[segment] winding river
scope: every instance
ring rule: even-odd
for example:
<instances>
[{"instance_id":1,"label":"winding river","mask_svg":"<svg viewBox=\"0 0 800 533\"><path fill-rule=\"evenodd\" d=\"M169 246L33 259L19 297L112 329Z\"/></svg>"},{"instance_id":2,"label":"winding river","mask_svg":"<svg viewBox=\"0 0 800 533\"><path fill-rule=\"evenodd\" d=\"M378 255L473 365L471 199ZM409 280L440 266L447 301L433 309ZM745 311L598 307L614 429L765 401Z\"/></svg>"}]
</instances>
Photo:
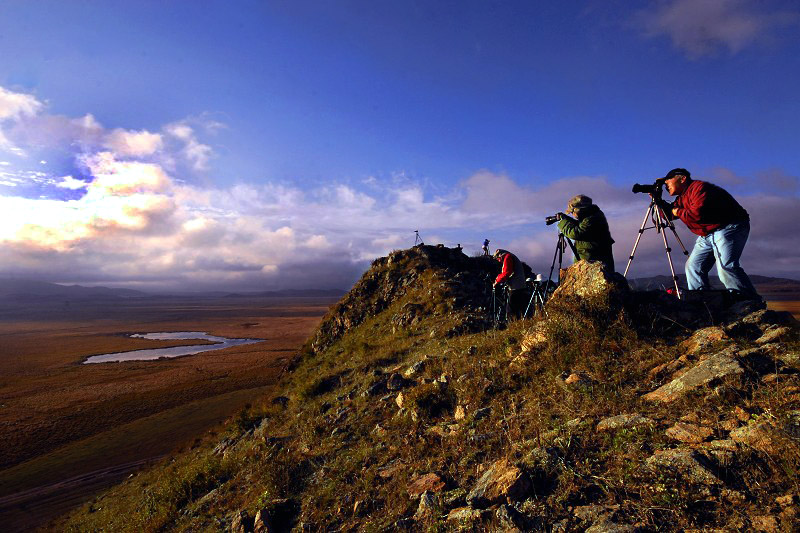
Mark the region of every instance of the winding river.
<instances>
[{"instance_id":1,"label":"winding river","mask_svg":"<svg viewBox=\"0 0 800 533\"><path fill-rule=\"evenodd\" d=\"M96 355L87 358L83 364L129 361L156 360L160 358L170 358L184 356L236 346L260 342L264 339L234 338L228 338L210 335L205 332L169 332L138 334L131 335L131 337L155 340L177 340L200 339L214 342L214 344L202 345L178 346L165 348L147 349Z\"/></svg>"}]
</instances>

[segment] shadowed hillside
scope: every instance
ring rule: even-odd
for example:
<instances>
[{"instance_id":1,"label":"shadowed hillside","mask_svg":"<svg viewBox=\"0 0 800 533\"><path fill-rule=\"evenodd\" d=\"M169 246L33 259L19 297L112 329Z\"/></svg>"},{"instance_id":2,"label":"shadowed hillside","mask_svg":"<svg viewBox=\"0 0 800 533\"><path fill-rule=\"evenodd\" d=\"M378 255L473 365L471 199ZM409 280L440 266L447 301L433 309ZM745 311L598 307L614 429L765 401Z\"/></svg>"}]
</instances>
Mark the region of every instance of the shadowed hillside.
<instances>
[{"instance_id":1,"label":"shadowed hillside","mask_svg":"<svg viewBox=\"0 0 800 533\"><path fill-rule=\"evenodd\" d=\"M470 258L452 249L422 246L377 259L351 291L334 307L284 375L279 394L233 419L225 432L131 479L76 511L61 527L69 530L158 531L436 531L447 530L576 531L795 530L800 526L797 470L800 465L800 348L796 321L789 314L764 310L750 302L732 303L719 292L681 302L661 292L631 292L621 276L604 272L599 264L582 262L570 268L547 307L547 315L513 323L503 331L493 330L487 316L491 280L500 266L488 257Z\"/></svg>"}]
</instances>

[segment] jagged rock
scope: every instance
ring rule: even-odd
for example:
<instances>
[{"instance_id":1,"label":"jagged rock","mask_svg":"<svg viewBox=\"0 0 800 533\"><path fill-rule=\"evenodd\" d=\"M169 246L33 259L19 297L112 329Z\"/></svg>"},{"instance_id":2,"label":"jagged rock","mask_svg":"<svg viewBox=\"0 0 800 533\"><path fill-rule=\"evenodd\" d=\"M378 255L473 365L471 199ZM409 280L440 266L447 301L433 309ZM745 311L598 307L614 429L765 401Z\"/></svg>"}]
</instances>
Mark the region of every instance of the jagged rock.
<instances>
[{"instance_id":1,"label":"jagged rock","mask_svg":"<svg viewBox=\"0 0 800 533\"><path fill-rule=\"evenodd\" d=\"M522 355L530 354L539 348L547 344L548 340L546 328L546 324L542 321L541 321L534 324L534 326L524 333L524 335L520 343L520 350Z\"/></svg>"},{"instance_id":2,"label":"jagged rock","mask_svg":"<svg viewBox=\"0 0 800 533\"><path fill-rule=\"evenodd\" d=\"M495 516L500 526L503 527L506 532L510 532L528 530L528 521L525 516L513 507L507 504L501 504L495 512Z\"/></svg>"},{"instance_id":3,"label":"jagged rock","mask_svg":"<svg viewBox=\"0 0 800 533\"><path fill-rule=\"evenodd\" d=\"M651 381L660 381L665 377L673 374L686 366L687 360L684 356L675 360L664 363L655 367L648 372L648 379Z\"/></svg>"},{"instance_id":4,"label":"jagged rock","mask_svg":"<svg viewBox=\"0 0 800 533\"><path fill-rule=\"evenodd\" d=\"M489 467L466 497L467 503L474 507L484 507L505 502L509 503L523 499L531 487L531 482L527 474L517 467L512 465L505 458L496 462Z\"/></svg>"},{"instance_id":5,"label":"jagged rock","mask_svg":"<svg viewBox=\"0 0 800 533\"><path fill-rule=\"evenodd\" d=\"M650 426L654 425L654 421L637 413L630 414L623 414L601 420L597 425L596 430L601 431L615 430L624 428L627 429L639 426Z\"/></svg>"},{"instance_id":6,"label":"jagged rock","mask_svg":"<svg viewBox=\"0 0 800 533\"><path fill-rule=\"evenodd\" d=\"M737 443L744 444L768 454L777 454L782 447L775 428L767 422L756 422L745 426L741 427L730 432L730 438Z\"/></svg>"},{"instance_id":7,"label":"jagged rock","mask_svg":"<svg viewBox=\"0 0 800 533\"><path fill-rule=\"evenodd\" d=\"M407 491L411 499L419 497L422 493L427 492L438 493L444 488L446 484L438 474L434 473L428 473L415 478L411 482L407 487Z\"/></svg>"},{"instance_id":8,"label":"jagged rock","mask_svg":"<svg viewBox=\"0 0 800 533\"><path fill-rule=\"evenodd\" d=\"M416 362L404 372L404 377L411 377L420 374L424 370L426 366L426 362L423 360Z\"/></svg>"},{"instance_id":9,"label":"jagged rock","mask_svg":"<svg viewBox=\"0 0 800 533\"><path fill-rule=\"evenodd\" d=\"M766 329L762 336L755 340L755 343L761 345L778 341L786 338L796 331L792 328L787 326L771 326Z\"/></svg>"},{"instance_id":10,"label":"jagged rock","mask_svg":"<svg viewBox=\"0 0 800 533\"><path fill-rule=\"evenodd\" d=\"M643 396L645 400L667 403L675 400L696 389L713 381L743 373L744 369L735 359L722 354L715 354L688 370L679 377L667 384Z\"/></svg>"},{"instance_id":11,"label":"jagged rock","mask_svg":"<svg viewBox=\"0 0 800 533\"><path fill-rule=\"evenodd\" d=\"M722 327L718 326L713 326L696 330L690 337L679 344L679 350L684 354L697 354L703 350L708 348L721 341L731 339Z\"/></svg>"},{"instance_id":12,"label":"jagged rock","mask_svg":"<svg viewBox=\"0 0 800 533\"><path fill-rule=\"evenodd\" d=\"M671 438L684 443L699 443L704 441L713 435L713 430L708 428L682 422L678 422L666 430L666 435Z\"/></svg>"},{"instance_id":13,"label":"jagged rock","mask_svg":"<svg viewBox=\"0 0 800 533\"><path fill-rule=\"evenodd\" d=\"M723 485L722 481L713 473L709 460L702 454L694 450L681 449L659 450L644 462L648 467L657 472L666 469L675 475L691 483L703 485Z\"/></svg>"},{"instance_id":14,"label":"jagged rock","mask_svg":"<svg viewBox=\"0 0 800 533\"><path fill-rule=\"evenodd\" d=\"M425 517L430 516L437 512L441 506L438 494L430 491L424 491L420 496L419 504L414 516L414 518L418 520Z\"/></svg>"},{"instance_id":15,"label":"jagged rock","mask_svg":"<svg viewBox=\"0 0 800 533\"><path fill-rule=\"evenodd\" d=\"M397 391L405 387L407 383L405 379L397 373L392 373L389 377L386 383L386 388L390 391Z\"/></svg>"},{"instance_id":16,"label":"jagged rock","mask_svg":"<svg viewBox=\"0 0 800 533\"><path fill-rule=\"evenodd\" d=\"M235 513L229 529L230 533L249 533L253 531L253 518L250 517L247 511L243 510Z\"/></svg>"},{"instance_id":17,"label":"jagged rock","mask_svg":"<svg viewBox=\"0 0 800 533\"><path fill-rule=\"evenodd\" d=\"M253 533L272 533L275 529L271 526L268 514L265 510L258 510L255 516L253 528Z\"/></svg>"},{"instance_id":18,"label":"jagged rock","mask_svg":"<svg viewBox=\"0 0 800 533\"><path fill-rule=\"evenodd\" d=\"M406 399L404 393L400 392L397 396L395 400L395 402L399 408L403 408Z\"/></svg>"},{"instance_id":19,"label":"jagged rock","mask_svg":"<svg viewBox=\"0 0 800 533\"><path fill-rule=\"evenodd\" d=\"M443 503L444 507L448 509L456 507L462 507L466 505L466 499L467 491L461 487L454 489L440 494L440 501Z\"/></svg>"},{"instance_id":20,"label":"jagged rock","mask_svg":"<svg viewBox=\"0 0 800 533\"><path fill-rule=\"evenodd\" d=\"M776 325L797 326L800 324L789 311L778 311L767 309L763 309L749 314L740 320L741 322L755 324L762 326Z\"/></svg>"},{"instance_id":21,"label":"jagged rock","mask_svg":"<svg viewBox=\"0 0 800 533\"><path fill-rule=\"evenodd\" d=\"M475 522L482 521L486 515L486 511L469 507L452 509L447 516L447 520L453 522L458 522L459 525L463 525L465 526L474 524Z\"/></svg>"},{"instance_id":22,"label":"jagged rock","mask_svg":"<svg viewBox=\"0 0 800 533\"><path fill-rule=\"evenodd\" d=\"M571 389L575 389L583 387L589 387L593 385L595 381L588 373L582 372L578 372L570 374L563 380L563 384Z\"/></svg>"}]
</instances>

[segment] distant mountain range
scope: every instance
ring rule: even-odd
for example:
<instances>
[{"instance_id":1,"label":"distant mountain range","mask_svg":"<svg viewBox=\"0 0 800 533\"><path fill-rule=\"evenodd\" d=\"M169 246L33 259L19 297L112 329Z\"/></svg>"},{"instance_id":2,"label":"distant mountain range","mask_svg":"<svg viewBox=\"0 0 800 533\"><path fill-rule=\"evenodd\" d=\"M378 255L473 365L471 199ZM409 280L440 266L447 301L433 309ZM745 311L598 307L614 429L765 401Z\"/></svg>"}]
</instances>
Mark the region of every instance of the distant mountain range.
<instances>
[{"instance_id":1,"label":"distant mountain range","mask_svg":"<svg viewBox=\"0 0 800 533\"><path fill-rule=\"evenodd\" d=\"M768 299L800 299L800 281L786 278L777 278L758 275L749 275L759 294ZM643 290L655 290L672 286L673 282L670 276L662 275L652 277L629 279L628 281L633 288ZM724 287L717 277L710 275L710 280L712 288L723 289ZM687 287L686 278L684 274L680 274L678 277L679 286L683 288Z\"/></svg>"},{"instance_id":2,"label":"distant mountain range","mask_svg":"<svg viewBox=\"0 0 800 533\"><path fill-rule=\"evenodd\" d=\"M132 298L138 298L150 296L149 294L140 291L129 289L120 289L104 287L89 287L78 285L61 285L53 283L21 279L0 279L0 298L8 300L34 298L32 299L49 298L101 299Z\"/></svg>"},{"instance_id":3,"label":"distant mountain range","mask_svg":"<svg viewBox=\"0 0 800 533\"><path fill-rule=\"evenodd\" d=\"M194 298L260 298L283 297L340 297L348 291L337 289L291 289L275 291L265 291L246 293L234 293L221 291L205 292L161 293L151 293L130 289L102 287L89 287L78 285L62 285L53 283L21 279L0 279L0 300L27 302L52 299L91 300L104 300L163 297Z\"/></svg>"}]
</instances>

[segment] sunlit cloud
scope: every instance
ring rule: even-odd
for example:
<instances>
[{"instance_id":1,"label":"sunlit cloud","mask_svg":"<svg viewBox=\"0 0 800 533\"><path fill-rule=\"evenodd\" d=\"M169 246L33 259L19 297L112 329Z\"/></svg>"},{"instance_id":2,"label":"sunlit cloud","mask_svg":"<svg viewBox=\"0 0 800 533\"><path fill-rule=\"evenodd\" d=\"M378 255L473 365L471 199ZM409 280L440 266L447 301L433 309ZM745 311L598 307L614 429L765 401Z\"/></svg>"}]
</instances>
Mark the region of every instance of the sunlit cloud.
<instances>
[{"instance_id":1,"label":"sunlit cloud","mask_svg":"<svg viewBox=\"0 0 800 533\"><path fill-rule=\"evenodd\" d=\"M163 146L162 135L145 131L128 131L121 129L115 129L107 135L103 143L104 147L117 154L123 156L145 156L153 154Z\"/></svg>"}]
</instances>

